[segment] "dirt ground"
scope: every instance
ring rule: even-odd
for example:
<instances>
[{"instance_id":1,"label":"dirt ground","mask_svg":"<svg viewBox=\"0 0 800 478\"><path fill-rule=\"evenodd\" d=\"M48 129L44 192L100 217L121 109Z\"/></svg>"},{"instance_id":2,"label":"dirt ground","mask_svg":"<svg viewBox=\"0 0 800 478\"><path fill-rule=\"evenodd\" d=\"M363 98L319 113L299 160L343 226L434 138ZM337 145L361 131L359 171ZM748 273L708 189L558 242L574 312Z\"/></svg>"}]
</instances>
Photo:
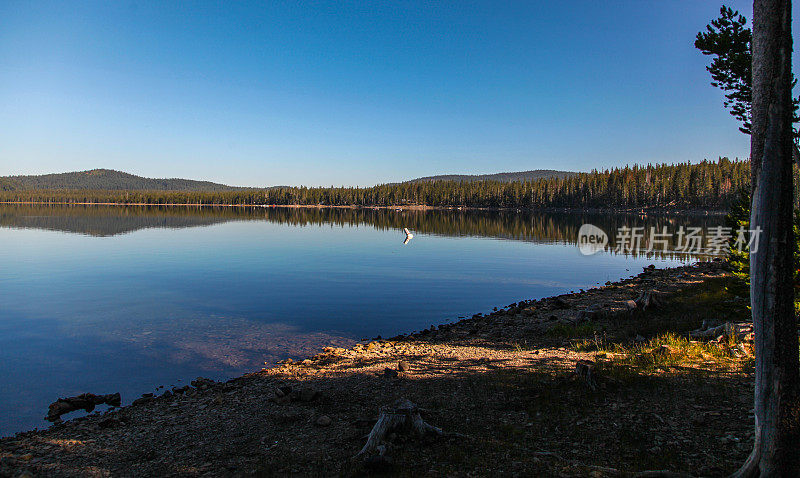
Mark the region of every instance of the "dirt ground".
<instances>
[{"instance_id":1,"label":"dirt ground","mask_svg":"<svg viewBox=\"0 0 800 478\"><path fill-rule=\"evenodd\" d=\"M200 379L187 387L140 399L134 405L63 422L43 431L29 432L0 440L0 476L199 476L634 476L642 470L670 470L697 476L723 476L737 469L752 448L753 360L745 343L698 344L679 338L690 330L747 319L746 301L727 290L731 279L718 261L663 270L648 268L636 277L575 294L511 304L488 316L482 315L408 335L362 343L351 349L329 348L303 362L291 362L225 382ZM418 406L424 421L444 431L442 436L417 436L408 430L398 429L383 439L381 454L355 458L380 414L404 397ZM667 330L676 333L671 339L692 354L652 341ZM593 376L590 381L574 372L579 361L590 361ZM642 292L659 299L644 308Z\"/></svg>"}]
</instances>

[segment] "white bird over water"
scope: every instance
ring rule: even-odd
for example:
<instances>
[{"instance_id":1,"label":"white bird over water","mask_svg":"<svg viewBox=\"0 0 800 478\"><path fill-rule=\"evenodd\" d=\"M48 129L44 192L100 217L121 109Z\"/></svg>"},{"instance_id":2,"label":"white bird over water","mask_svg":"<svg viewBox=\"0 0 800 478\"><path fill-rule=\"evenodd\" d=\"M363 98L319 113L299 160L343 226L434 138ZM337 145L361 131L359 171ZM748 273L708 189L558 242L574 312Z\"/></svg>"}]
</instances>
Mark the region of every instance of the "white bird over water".
<instances>
[{"instance_id":1,"label":"white bird over water","mask_svg":"<svg viewBox=\"0 0 800 478\"><path fill-rule=\"evenodd\" d=\"M406 237L403 243L404 245L408 243L414 236L413 235L409 230L408 228L404 228L403 231L405 232L406 236Z\"/></svg>"}]
</instances>

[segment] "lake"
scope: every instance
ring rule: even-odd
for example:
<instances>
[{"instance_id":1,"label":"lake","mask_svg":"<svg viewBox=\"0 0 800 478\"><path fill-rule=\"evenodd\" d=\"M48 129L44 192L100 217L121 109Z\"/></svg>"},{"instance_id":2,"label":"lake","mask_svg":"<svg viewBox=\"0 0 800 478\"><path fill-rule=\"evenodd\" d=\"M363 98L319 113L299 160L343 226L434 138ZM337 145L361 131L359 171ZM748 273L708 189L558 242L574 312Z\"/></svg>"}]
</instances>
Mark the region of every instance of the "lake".
<instances>
[{"instance_id":1,"label":"lake","mask_svg":"<svg viewBox=\"0 0 800 478\"><path fill-rule=\"evenodd\" d=\"M623 225L676 229L683 224L708 228L722 223L721 217L655 217L472 211L408 211L361 209L68 206L0 205L0 436L46 425L47 405L59 397L89 392L100 394L121 392L124 404L161 386L180 386L199 376L220 380L273 365L277 360L313 354L326 345L349 346L362 339L411 332L525 299L539 298L594 286L639 273L646 265L671 266L693 259L691 255L601 252L586 256L575 245L580 225L590 222L612 235ZM414 238L405 246L403 227L411 228Z\"/></svg>"}]
</instances>

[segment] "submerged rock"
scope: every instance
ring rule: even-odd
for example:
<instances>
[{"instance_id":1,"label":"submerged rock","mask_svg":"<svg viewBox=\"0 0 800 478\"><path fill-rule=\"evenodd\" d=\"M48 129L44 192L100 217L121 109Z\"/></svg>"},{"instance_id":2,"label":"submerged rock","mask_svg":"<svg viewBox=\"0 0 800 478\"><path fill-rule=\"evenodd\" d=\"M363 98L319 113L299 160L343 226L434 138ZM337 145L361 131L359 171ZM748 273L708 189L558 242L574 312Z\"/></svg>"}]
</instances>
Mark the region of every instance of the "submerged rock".
<instances>
[{"instance_id":1,"label":"submerged rock","mask_svg":"<svg viewBox=\"0 0 800 478\"><path fill-rule=\"evenodd\" d=\"M211 387L217 383L213 380L202 377L198 377L190 383L191 385L201 390Z\"/></svg>"},{"instance_id":2,"label":"submerged rock","mask_svg":"<svg viewBox=\"0 0 800 478\"><path fill-rule=\"evenodd\" d=\"M326 415L321 415L314 423L318 426L325 427L330 426L332 422L331 418Z\"/></svg>"},{"instance_id":3,"label":"submerged rock","mask_svg":"<svg viewBox=\"0 0 800 478\"><path fill-rule=\"evenodd\" d=\"M104 395L96 395L89 393L85 393L74 397L60 398L48 406L48 414L45 418L49 421L53 422L59 419L63 414L78 410L85 410L87 413L93 411L96 405L105 404L116 407L121 405L121 398L119 393Z\"/></svg>"}]
</instances>

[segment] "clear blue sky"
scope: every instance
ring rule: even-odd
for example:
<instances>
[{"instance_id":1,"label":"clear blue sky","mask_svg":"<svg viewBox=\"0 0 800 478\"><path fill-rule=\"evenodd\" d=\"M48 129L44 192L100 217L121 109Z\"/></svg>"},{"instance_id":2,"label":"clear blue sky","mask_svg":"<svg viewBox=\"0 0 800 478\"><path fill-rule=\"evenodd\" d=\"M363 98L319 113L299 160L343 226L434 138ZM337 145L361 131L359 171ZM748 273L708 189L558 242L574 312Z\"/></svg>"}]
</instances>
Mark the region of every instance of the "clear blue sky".
<instances>
[{"instance_id":1,"label":"clear blue sky","mask_svg":"<svg viewBox=\"0 0 800 478\"><path fill-rule=\"evenodd\" d=\"M711 87L704 66L710 61L693 48L694 34L718 15L718 1L594 1L578 2L526 1L372 2L38 2L1 0L0 5L0 176L110 168L150 177L185 177L241 185L367 185L441 173L477 173L539 169L589 170L633 163L695 161L719 156L748 157L749 141L722 106L722 93ZM751 19L752 2L727 2Z\"/></svg>"}]
</instances>

